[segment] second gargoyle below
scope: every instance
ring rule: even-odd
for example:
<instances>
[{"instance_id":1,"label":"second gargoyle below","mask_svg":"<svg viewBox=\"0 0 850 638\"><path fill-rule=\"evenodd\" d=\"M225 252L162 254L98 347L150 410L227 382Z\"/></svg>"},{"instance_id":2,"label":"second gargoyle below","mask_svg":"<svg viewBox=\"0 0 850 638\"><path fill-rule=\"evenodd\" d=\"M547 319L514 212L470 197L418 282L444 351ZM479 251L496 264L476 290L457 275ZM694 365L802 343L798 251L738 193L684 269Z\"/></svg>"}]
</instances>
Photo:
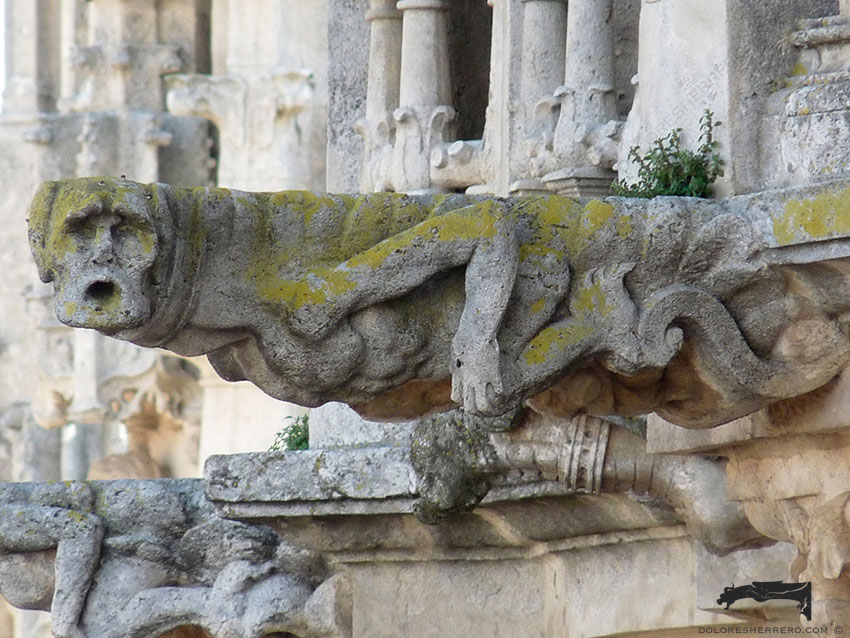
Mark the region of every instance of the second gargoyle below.
<instances>
[{"instance_id":1,"label":"second gargoyle below","mask_svg":"<svg viewBox=\"0 0 850 638\"><path fill-rule=\"evenodd\" d=\"M718 201L678 198L594 200L584 204L556 196L509 199L455 195L409 196L385 193L354 196L301 192L251 193L211 188L188 189L109 178L84 178L43 183L30 212L30 241L43 282L53 281L56 313L63 323L188 356L206 354L222 378L251 381L273 397L309 406L341 400L371 419L404 420L462 405L467 412L499 416L525 401L537 411L566 417L580 411L601 415L657 412L675 424L706 428L825 384L850 362L846 320L850 299L850 191L839 185L805 190L768 192Z\"/></svg>"}]
</instances>

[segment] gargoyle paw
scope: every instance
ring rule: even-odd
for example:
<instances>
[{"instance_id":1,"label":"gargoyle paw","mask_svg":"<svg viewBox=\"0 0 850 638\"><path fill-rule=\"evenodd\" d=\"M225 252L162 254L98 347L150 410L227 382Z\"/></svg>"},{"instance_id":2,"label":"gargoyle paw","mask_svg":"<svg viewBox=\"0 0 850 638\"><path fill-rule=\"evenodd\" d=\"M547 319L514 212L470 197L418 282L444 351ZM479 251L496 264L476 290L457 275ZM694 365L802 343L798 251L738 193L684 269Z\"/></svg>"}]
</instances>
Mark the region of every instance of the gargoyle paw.
<instances>
[{"instance_id":1,"label":"gargoyle paw","mask_svg":"<svg viewBox=\"0 0 850 638\"><path fill-rule=\"evenodd\" d=\"M500 352L497 340L493 339L479 345L471 346L467 342L462 346L453 348L452 388L451 399L462 405L465 412L487 416L496 416L503 413L502 399L504 390L500 369Z\"/></svg>"}]
</instances>

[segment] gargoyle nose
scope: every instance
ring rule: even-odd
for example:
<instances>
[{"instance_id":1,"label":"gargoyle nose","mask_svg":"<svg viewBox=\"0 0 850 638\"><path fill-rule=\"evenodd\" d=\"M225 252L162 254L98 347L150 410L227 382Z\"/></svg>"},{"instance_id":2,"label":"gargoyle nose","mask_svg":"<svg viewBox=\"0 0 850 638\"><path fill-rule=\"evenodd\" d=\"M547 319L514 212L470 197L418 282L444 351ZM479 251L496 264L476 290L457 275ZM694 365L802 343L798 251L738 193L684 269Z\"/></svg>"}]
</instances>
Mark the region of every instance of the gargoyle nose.
<instances>
[{"instance_id":1,"label":"gargoyle nose","mask_svg":"<svg viewBox=\"0 0 850 638\"><path fill-rule=\"evenodd\" d=\"M95 265L104 265L111 264L114 258L112 240L109 232L107 232L102 234L97 242L91 262Z\"/></svg>"},{"instance_id":2,"label":"gargoyle nose","mask_svg":"<svg viewBox=\"0 0 850 638\"><path fill-rule=\"evenodd\" d=\"M104 252L97 255L91 260L94 265L107 265L113 263L113 256L111 252Z\"/></svg>"}]
</instances>

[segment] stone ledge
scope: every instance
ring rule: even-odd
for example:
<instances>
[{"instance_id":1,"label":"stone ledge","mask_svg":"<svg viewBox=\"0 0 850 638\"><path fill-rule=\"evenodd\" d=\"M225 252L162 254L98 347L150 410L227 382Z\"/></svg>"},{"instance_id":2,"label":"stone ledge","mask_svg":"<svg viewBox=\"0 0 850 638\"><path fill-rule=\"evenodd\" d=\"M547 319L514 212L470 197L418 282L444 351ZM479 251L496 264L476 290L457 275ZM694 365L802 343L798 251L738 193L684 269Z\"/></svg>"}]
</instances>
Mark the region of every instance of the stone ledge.
<instances>
[{"instance_id":1,"label":"stone ledge","mask_svg":"<svg viewBox=\"0 0 850 638\"><path fill-rule=\"evenodd\" d=\"M348 500L353 502L412 497L415 493L415 479L407 450L399 448L378 447L355 449L320 449L286 452L274 452L213 456L206 461L204 473L207 497L212 501L246 503L280 503Z\"/></svg>"}]
</instances>

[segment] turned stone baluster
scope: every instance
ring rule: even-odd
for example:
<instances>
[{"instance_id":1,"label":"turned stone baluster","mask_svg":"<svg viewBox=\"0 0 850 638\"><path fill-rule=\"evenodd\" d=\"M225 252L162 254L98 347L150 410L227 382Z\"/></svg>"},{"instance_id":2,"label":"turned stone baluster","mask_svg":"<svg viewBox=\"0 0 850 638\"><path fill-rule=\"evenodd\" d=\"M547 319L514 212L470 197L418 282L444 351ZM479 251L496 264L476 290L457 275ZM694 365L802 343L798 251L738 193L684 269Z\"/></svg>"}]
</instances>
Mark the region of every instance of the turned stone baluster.
<instances>
[{"instance_id":1,"label":"turned stone baluster","mask_svg":"<svg viewBox=\"0 0 850 638\"><path fill-rule=\"evenodd\" d=\"M528 108L533 108L541 97L551 93L559 86L565 74L566 50L567 0L523 0L522 69L523 73L521 81L523 99Z\"/></svg>"},{"instance_id":2,"label":"turned stone baluster","mask_svg":"<svg viewBox=\"0 0 850 638\"><path fill-rule=\"evenodd\" d=\"M370 7L366 14L366 20L370 22L370 38L369 67L366 102L366 118L357 124L357 130L364 138L365 151L361 179L361 190L365 192L390 190L390 168L392 159L391 136L394 125L391 114L399 107L399 98L402 50L402 12L397 9L395 0L370 0Z\"/></svg>"},{"instance_id":3,"label":"turned stone baluster","mask_svg":"<svg viewBox=\"0 0 850 638\"><path fill-rule=\"evenodd\" d=\"M58 55L55 42L58 38L58 22L54 5L44 0L7 0L5 7L6 41L5 46L5 88L3 92L3 113L8 114L31 114L54 110L55 104L54 88L58 81Z\"/></svg>"},{"instance_id":4,"label":"turned stone baluster","mask_svg":"<svg viewBox=\"0 0 850 638\"><path fill-rule=\"evenodd\" d=\"M418 192L433 190L430 178L430 153L433 147L446 141L448 128L456 115L450 105L451 89L446 19L446 14L450 7L446 0L401 0L397 6L403 13L403 28L399 98L400 106L393 114L397 124L393 168L393 183L397 191Z\"/></svg>"},{"instance_id":5,"label":"turned stone baluster","mask_svg":"<svg viewBox=\"0 0 850 638\"><path fill-rule=\"evenodd\" d=\"M613 0L570 0L567 21L565 84L557 90L556 97L561 99L560 117L554 134L554 150L565 169L548 175L544 179L556 190L576 195L604 194L613 175L610 169L616 155L616 145L610 142L619 134L614 76Z\"/></svg>"},{"instance_id":6,"label":"turned stone baluster","mask_svg":"<svg viewBox=\"0 0 850 638\"><path fill-rule=\"evenodd\" d=\"M580 147L589 130L616 118L616 98L614 86L614 63L612 14L612 0L571 0L567 21L567 49L564 86L558 90L563 97L564 105L556 134L556 147L560 154L578 164L585 159Z\"/></svg>"},{"instance_id":7,"label":"turned stone baluster","mask_svg":"<svg viewBox=\"0 0 850 638\"><path fill-rule=\"evenodd\" d=\"M560 103L553 93L563 80L565 71L567 16L567 0L522 0L523 4L521 97L523 108L522 118L526 151L531 163L534 178L521 180L512 185L511 190L517 192L542 190L546 187L535 177L554 169L552 152L554 131L557 123Z\"/></svg>"}]
</instances>

